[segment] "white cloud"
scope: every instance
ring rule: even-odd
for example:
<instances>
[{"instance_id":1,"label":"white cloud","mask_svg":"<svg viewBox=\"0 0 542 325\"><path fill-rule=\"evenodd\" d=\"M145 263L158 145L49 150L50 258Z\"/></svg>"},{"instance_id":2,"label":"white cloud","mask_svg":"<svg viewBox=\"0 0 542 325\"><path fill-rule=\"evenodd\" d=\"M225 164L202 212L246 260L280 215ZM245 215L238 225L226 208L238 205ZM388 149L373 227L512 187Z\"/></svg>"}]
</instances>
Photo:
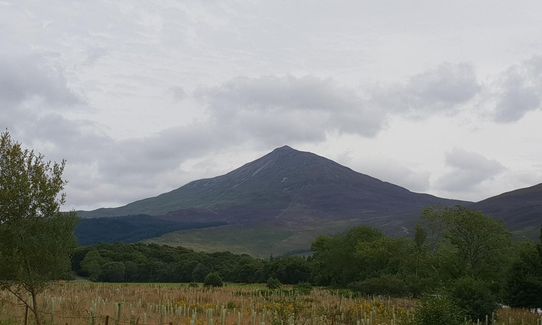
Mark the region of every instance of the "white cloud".
<instances>
[{"instance_id":1,"label":"white cloud","mask_svg":"<svg viewBox=\"0 0 542 325\"><path fill-rule=\"evenodd\" d=\"M493 112L495 121L504 123L516 121L520 119L528 112L542 108L542 56L536 56L511 67L502 73L497 83L495 92L490 94L496 98Z\"/></svg>"}]
</instances>

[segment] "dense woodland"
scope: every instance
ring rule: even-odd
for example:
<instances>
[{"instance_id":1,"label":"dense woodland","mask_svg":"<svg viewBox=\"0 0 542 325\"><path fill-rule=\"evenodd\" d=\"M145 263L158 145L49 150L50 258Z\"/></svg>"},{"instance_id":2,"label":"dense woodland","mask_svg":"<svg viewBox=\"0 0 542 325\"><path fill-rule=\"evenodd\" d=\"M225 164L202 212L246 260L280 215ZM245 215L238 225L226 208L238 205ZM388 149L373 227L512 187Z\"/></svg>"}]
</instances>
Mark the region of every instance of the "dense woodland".
<instances>
[{"instance_id":1,"label":"dense woodland","mask_svg":"<svg viewBox=\"0 0 542 325\"><path fill-rule=\"evenodd\" d=\"M121 282L202 282L209 273L218 274L224 281L245 283L264 282L276 279L284 284L310 283L314 285L350 289L358 294L419 297L429 294L451 297L474 317L481 317L492 312L497 306L497 302L513 306L530 307L542 307L542 235L539 243L513 241L511 235L502 224L479 213L458 207L445 209L429 209L424 212L412 238L391 238L374 229L360 226L340 235L319 237L312 245L312 257L296 256L262 259L227 252L215 253L197 252L179 247L160 246L155 244L106 244L79 248L74 255L72 262L74 271L81 276L87 276L96 281Z\"/></svg>"}]
</instances>

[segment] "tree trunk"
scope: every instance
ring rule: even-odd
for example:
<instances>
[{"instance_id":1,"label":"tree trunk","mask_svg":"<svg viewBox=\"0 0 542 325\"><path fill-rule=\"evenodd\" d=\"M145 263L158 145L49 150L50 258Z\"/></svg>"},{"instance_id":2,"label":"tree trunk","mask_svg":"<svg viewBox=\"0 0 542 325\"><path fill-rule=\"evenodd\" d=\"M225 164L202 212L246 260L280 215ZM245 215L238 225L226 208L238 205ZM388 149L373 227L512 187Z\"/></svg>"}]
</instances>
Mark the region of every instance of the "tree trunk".
<instances>
[{"instance_id":1,"label":"tree trunk","mask_svg":"<svg viewBox=\"0 0 542 325\"><path fill-rule=\"evenodd\" d=\"M37 296L34 290L31 290L32 302L33 306L32 310L34 314L35 318L35 321L36 325L40 325L42 324L41 321L39 314L37 300Z\"/></svg>"}]
</instances>

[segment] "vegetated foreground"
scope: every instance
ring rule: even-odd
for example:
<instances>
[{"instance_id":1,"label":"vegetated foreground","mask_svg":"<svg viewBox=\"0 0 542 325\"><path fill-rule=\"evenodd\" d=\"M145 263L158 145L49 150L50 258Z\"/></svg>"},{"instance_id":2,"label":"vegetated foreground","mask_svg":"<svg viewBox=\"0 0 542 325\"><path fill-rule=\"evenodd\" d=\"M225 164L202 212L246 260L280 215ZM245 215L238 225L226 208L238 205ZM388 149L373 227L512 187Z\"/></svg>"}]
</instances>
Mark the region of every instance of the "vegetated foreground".
<instances>
[{"instance_id":1,"label":"vegetated foreground","mask_svg":"<svg viewBox=\"0 0 542 325\"><path fill-rule=\"evenodd\" d=\"M412 299L372 298L361 298L352 296L348 291L289 287L281 290L269 290L259 285L237 285L217 288L192 287L185 285L161 284L111 284L80 282L60 282L49 288L41 298L45 319L52 324L105 324L108 315L110 324L368 324L408 324L413 317L416 301ZM0 324L24 324L25 310L13 297L4 292L0 292ZM500 309L496 314L497 324L542 324L542 318L526 310L518 309ZM29 314L29 324L33 321Z\"/></svg>"}]
</instances>

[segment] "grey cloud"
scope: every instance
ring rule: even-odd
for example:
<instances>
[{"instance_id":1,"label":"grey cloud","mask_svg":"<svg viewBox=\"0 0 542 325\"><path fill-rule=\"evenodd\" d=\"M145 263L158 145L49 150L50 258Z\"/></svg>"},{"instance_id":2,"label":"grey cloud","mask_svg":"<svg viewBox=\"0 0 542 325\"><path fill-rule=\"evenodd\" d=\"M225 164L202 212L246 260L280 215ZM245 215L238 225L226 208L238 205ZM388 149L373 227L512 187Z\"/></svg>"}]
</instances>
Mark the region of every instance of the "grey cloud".
<instances>
[{"instance_id":1,"label":"grey cloud","mask_svg":"<svg viewBox=\"0 0 542 325\"><path fill-rule=\"evenodd\" d=\"M374 136L384 125L386 114L382 111L371 109L361 97L353 90L337 86L332 80L316 78L311 76L302 77L286 76L282 77L267 76L258 78L236 78L216 87L199 89L195 96L206 103L210 118L221 128L229 128L233 133L242 130L249 136L255 137L260 141L277 143L277 141L301 142L306 141L323 141L327 132L333 132L357 134L364 136Z\"/></svg>"},{"instance_id":2,"label":"grey cloud","mask_svg":"<svg viewBox=\"0 0 542 325\"><path fill-rule=\"evenodd\" d=\"M0 104L3 109L19 105L25 102L35 100L41 101L49 105L53 105L59 107L64 107L70 105L80 104L83 100L68 87L67 81L61 71L50 66L42 58L37 55L28 55L20 57L16 57L0 54Z\"/></svg>"},{"instance_id":3,"label":"grey cloud","mask_svg":"<svg viewBox=\"0 0 542 325\"><path fill-rule=\"evenodd\" d=\"M168 92L172 97L175 101L180 101L186 98L187 97L187 93L182 87L178 86L174 86L169 89Z\"/></svg>"},{"instance_id":4,"label":"grey cloud","mask_svg":"<svg viewBox=\"0 0 542 325\"><path fill-rule=\"evenodd\" d=\"M386 109L392 110L399 114L416 117L424 117L430 114L445 111L452 111L456 110L476 96L479 92L481 87L478 81L474 70L472 66L466 63L454 64L446 63L437 67L413 76L405 83L392 86L387 86L375 90L373 96L373 100L375 104Z\"/></svg>"},{"instance_id":5,"label":"grey cloud","mask_svg":"<svg viewBox=\"0 0 542 325\"><path fill-rule=\"evenodd\" d=\"M513 122L522 118L527 112L541 108L542 100L542 56L532 58L510 68L503 73L498 82L496 93L492 95L497 97L494 112L494 119L498 122Z\"/></svg>"},{"instance_id":6,"label":"grey cloud","mask_svg":"<svg viewBox=\"0 0 542 325\"><path fill-rule=\"evenodd\" d=\"M483 182L491 179L503 172L505 168L502 164L495 160L489 159L480 154L455 148L446 155L446 163L449 169L448 173L439 178L436 182L436 187L450 192L467 191L474 188Z\"/></svg>"}]
</instances>

